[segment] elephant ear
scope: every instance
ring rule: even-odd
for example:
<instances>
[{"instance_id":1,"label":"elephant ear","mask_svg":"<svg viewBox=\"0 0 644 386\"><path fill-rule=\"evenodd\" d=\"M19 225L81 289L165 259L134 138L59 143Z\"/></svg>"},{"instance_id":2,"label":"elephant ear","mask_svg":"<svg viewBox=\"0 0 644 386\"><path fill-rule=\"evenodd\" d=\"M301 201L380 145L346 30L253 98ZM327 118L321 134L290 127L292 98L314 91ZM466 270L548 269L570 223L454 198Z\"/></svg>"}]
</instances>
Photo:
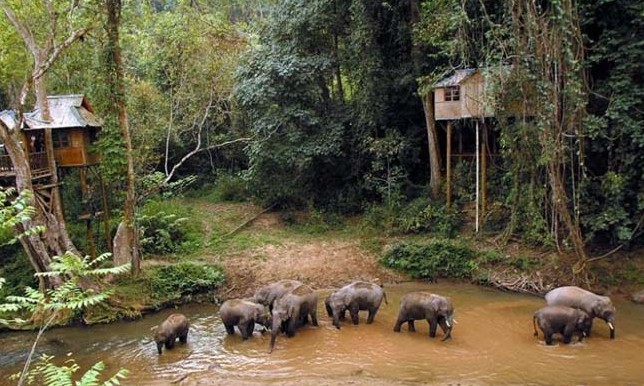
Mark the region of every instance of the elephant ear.
<instances>
[{"instance_id":1,"label":"elephant ear","mask_svg":"<svg viewBox=\"0 0 644 386\"><path fill-rule=\"evenodd\" d=\"M592 304L591 309L594 317L595 316L601 316L603 313L603 306L601 301L599 300L595 300Z\"/></svg>"}]
</instances>

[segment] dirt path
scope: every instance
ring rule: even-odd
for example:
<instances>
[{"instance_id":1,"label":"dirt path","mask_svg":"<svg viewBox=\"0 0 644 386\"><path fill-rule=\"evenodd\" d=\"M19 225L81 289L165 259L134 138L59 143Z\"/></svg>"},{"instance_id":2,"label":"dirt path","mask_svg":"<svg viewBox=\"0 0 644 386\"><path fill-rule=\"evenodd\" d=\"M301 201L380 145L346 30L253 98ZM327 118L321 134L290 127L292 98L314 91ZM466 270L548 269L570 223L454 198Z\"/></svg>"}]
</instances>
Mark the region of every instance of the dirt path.
<instances>
[{"instance_id":1,"label":"dirt path","mask_svg":"<svg viewBox=\"0 0 644 386\"><path fill-rule=\"evenodd\" d=\"M378 262L378 256L365 251L359 245L359 240L340 240L329 237L320 236L311 238L306 241L285 239L277 245L267 244L238 253L218 257L227 274L227 283L218 291L218 297L223 299L252 296L257 288L268 283L282 279L297 279L316 289L338 288L354 280L375 281L383 284L408 280L405 276L380 266ZM266 232L284 227L277 213L266 213L258 217L239 232L259 233ZM226 211L225 206L216 205L199 209L218 212ZM259 213L262 208L245 208L251 213L243 217L250 218L255 213ZM212 226L205 224L206 237L210 237Z\"/></svg>"}]
</instances>

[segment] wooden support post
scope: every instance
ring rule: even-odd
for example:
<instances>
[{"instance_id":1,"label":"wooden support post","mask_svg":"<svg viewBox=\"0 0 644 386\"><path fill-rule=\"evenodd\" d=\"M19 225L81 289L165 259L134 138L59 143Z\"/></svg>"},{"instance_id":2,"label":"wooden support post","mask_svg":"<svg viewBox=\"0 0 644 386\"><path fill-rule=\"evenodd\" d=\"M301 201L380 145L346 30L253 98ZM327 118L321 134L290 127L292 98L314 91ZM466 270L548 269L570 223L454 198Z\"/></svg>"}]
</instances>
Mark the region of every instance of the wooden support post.
<instances>
[{"instance_id":1,"label":"wooden support post","mask_svg":"<svg viewBox=\"0 0 644 386\"><path fill-rule=\"evenodd\" d=\"M106 195L106 191L104 182L101 174L98 170L97 175L101 191L101 195L104 229L107 247L110 252L113 252L113 245L111 236L110 232L109 217L109 209Z\"/></svg>"},{"instance_id":2,"label":"wooden support post","mask_svg":"<svg viewBox=\"0 0 644 386\"><path fill-rule=\"evenodd\" d=\"M447 125L446 162L446 206L449 208L451 204L452 183L451 178L451 150L452 128L452 122L448 121Z\"/></svg>"},{"instance_id":3,"label":"wooden support post","mask_svg":"<svg viewBox=\"0 0 644 386\"><path fill-rule=\"evenodd\" d=\"M475 154L476 162L476 179L475 210L475 230L477 234L479 231L479 207L480 199L479 195L480 189L480 151L479 122L480 121L476 120L475 128L476 132L476 150Z\"/></svg>"},{"instance_id":4,"label":"wooden support post","mask_svg":"<svg viewBox=\"0 0 644 386\"><path fill-rule=\"evenodd\" d=\"M87 244L89 248L89 255L93 258L97 258L96 249L92 227L91 225L94 214L93 204L92 204L91 200L93 200L93 195L91 191L94 188L87 185L87 166L80 167L80 175L82 195L83 208L87 215L85 219L86 223L86 234Z\"/></svg>"},{"instance_id":5,"label":"wooden support post","mask_svg":"<svg viewBox=\"0 0 644 386\"><path fill-rule=\"evenodd\" d=\"M482 133L483 139L481 145L481 209L481 223L483 224L485 217L487 207L486 203L487 191L486 193L487 169L487 131L486 126L484 121L482 124Z\"/></svg>"}]
</instances>

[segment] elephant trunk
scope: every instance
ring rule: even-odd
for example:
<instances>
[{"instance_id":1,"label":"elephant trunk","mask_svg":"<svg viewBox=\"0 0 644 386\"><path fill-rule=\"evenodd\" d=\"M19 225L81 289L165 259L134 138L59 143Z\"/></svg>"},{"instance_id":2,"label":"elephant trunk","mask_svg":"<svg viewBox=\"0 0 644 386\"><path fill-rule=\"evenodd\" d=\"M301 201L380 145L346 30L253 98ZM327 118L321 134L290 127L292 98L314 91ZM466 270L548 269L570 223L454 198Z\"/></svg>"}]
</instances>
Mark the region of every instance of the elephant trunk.
<instances>
[{"instance_id":1,"label":"elephant trunk","mask_svg":"<svg viewBox=\"0 0 644 386\"><path fill-rule=\"evenodd\" d=\"M161 355L162 353L162 348L164 344L164 342L156 342L157 350L158 350L158 354Z\"/></svg>"},{"instance_id":2,"label":"elephant trunk","mask_svg":"<svg viewBox=\"0 0 644 386\"><path fill-rule=\"evenodd\" d=\"M271 329L271 337L269 349L269 353L272 353L275 343L277 335L280 329L280 324L281 320L277 317L273 317L273 321Z\"/></svg>"},{"instance_id":3,"label":"elephant trunk","mask_svg":"<svg viewBox=\"0 0 644 386\"><path fill-rule=\"evenodd\" d=\"M615 339L615 328L613 322L609 320L610 321L607 321L608 326L610 330L610 339Z\"/></svg>"},{"instance_id":4,"label":"elephant trunk","mask_svg":"<svg viewBox=\"0 0 644 386\"><path fill-rule=\"evenodd\" d=\"M448 329L445 335L442 340L443 341L450 339L451 339L451 334L453 327L453 322L454 324L453 317L451 316L445 319L445 323L448 328Z\"/></svg>"}]
</instances>

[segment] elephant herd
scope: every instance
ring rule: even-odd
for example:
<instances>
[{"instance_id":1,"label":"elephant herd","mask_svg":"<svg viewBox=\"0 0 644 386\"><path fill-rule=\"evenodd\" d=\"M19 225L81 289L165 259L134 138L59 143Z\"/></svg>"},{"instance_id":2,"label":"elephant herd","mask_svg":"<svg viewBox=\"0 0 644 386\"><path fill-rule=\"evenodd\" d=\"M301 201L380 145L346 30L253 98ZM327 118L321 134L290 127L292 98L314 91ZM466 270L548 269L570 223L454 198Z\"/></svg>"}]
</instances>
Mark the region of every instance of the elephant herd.
<instances>
[{"instance_id":1,"label":"elephant herd","mask_svg":"<svg viewBox=\"0 0 644 386\"><path fill-rule=\"evenodd\" d=\"M281 280L259 288L251 298L226 300L220 307L219 314L228 334L233 334L236 325L245 341L251 336L257 323L271 330L269 353L273 350L278 333L282 333L290 337L294 336L296 330L310 322L314 326L318 326L317 308L318 293L298 280ZM535 312L533 317L534 335L538 337L537 326L542 330L546 344L553 345L553 333L563 334L563 343L570 343L573 335L578 335L580 340L589 335L594 317L604 319L609 326L611 340L615 337L615 309L610 299L573 286L555 288L545 295L547 305ZM443 341L450 338L454 324L454 308L449 298L425 292L409 292L401 298L398 315L393 330L400 333L402 324L407 323L409 332L415 332L414 320L426 320L429 325L429 336L434 338L439 325L444 334ZM368 311L367 324L372 323L383 300L387 303L386 295L381 285L367 282L355 281L330 294L324 301L327 314L336 328L341 329L340 321L345 320L347 310L353 324L359 324L358 311ZM167 349L172 348L177 338L184 344L187 340L189 321L184 315L175 313L169 316L155 331L154 340L160 355L164 344Z\"/></svg>"}]
</instances>

